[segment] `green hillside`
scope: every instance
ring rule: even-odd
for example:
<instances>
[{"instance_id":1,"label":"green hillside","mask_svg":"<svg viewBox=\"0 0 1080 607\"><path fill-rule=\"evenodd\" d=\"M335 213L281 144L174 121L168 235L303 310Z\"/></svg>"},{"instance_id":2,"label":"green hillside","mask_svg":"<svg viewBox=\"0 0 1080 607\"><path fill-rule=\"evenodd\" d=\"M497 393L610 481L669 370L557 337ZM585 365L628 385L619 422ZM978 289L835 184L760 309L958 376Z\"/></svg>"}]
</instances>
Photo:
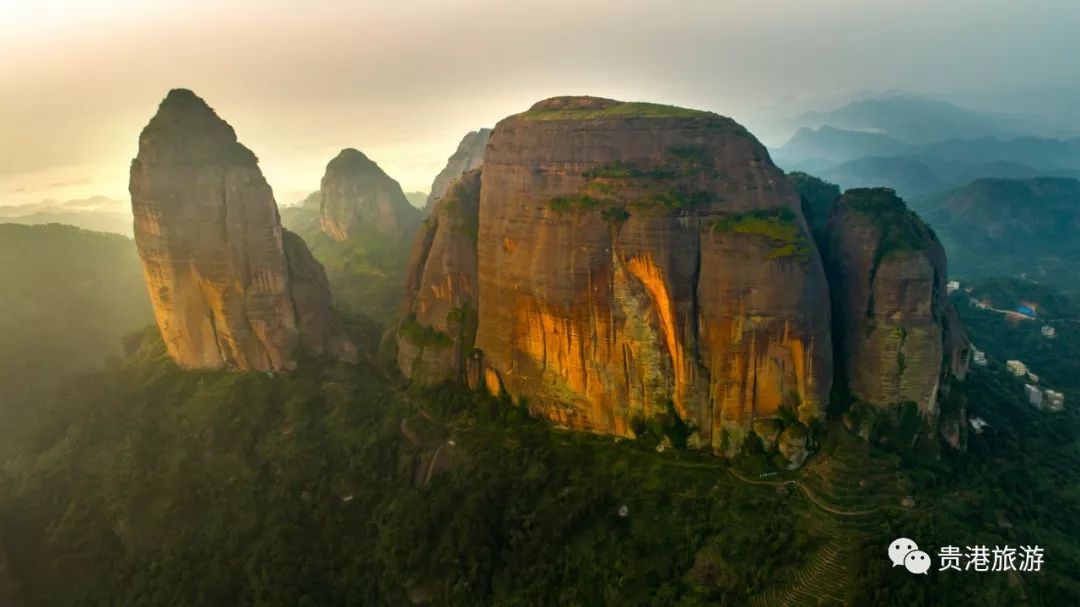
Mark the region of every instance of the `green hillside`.
<instances>
[{"instance_id":1,"label":"green hillside","mask_svg":"<svg viewBox=\"0 0 1080 607\"><path fill-rule=\"evenodd\" d=\"M57 381L73 373L101 369L108 356L120 354L120 337L153 321L139 261L133 242L122 236L92 232L57 224L38 226L0 224L0 331L0 416L12 427L16 415L49 391Z\"/></svg>"},{"instance_id":2,"label":"green hillside","mask_svg":"<svg viewBox=\"0 0 1080 607\"><path fill-rule=\"evenodd\" d=\"M884 549L898 533L916 538L927 551L946 543L1039 543L1048 553L1043 574L1023 574L1022 591L1034 605L1072 604L1080 594L1074 575L1080 558L1075 542L1080 492L1059 490L1080 481L1075 411L1051 418L1019 403L1019 386L997 369L982 371L959 397L993 424L987 434L969 437L970 452L927 467L906 462L849 435L836 423L820 452L798 473L776 472L752 442L732 466L727 461L674 448L656 449L663 437L654 433L637 442L553 429L506 402L450 386L415 392L399 390L393 377L368 364L355 367L311 361L293 376L179 371L152 329L131 342L132 353L116 368L66 384L18 444L22 456L8 461L0 475L0 535L27 605L566 605L976 605L1017 603L1021 592L1003 575L965 576L933 573L924 579L890 567ZM911 510L901 506L904 495L916 500Z\"/></svg>"},{"instance_id":3,"label":"green hillside","mask_svg":"<svg viewBox=\"0 0 1080 607\"><path fill-rule=\"evenodd\" d=\"M1054 286L1072 289L1080 288L1080 190L1080 181L1073 179L1042 178L1026 180L994 179L980 180L941 196L915 201L913 205L937 231L949 255L950 274L981 277L992 276L1022 276Z\"/></svg>"}]
</instances>

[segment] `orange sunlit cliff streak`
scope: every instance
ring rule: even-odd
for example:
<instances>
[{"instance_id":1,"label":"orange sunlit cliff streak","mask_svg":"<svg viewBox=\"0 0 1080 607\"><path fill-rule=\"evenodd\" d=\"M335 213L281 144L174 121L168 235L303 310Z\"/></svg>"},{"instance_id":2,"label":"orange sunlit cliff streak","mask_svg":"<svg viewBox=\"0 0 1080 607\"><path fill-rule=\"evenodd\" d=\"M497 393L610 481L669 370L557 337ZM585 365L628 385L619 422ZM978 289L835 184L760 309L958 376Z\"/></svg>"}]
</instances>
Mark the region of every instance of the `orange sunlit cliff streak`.
<instances>
[{"instance_id":1,"label":"orange sunlit cliff streak","mask_svg":"<svg viewBox=\"0 0 1080 607\"><path fill-rule=\"evenodd\" d=\"M732 456L755 433L766 448L797 468L810 450L810 429L821 425L833 380L832 305L824 265L792 185L753 136L732 120L706 112L585 97L551 98L498 123L490 135L478 180L439 201L432 215L435 219L417 239L405 307L396 340L400 368L416 382L457 377L527 404L532 413L566 427L630 437L676 418L688 427L687 445ZM430 300L467 299L475 311L474 340L430 311ZM942 349L918 338L923 328L912 327L909 361L924 380L935 368L943 378ZM912 267L898 267L901 282L882 281L881 303L898 294ZM445 258L476 259L456 280L447 282ZM469 238L451 238L453 224L476 226ZM888 408L896 391L869 395ZM836 293L858 277L840 275ZM462 293L446 293L455 284L462 284Z\"/></svg>"},{"instance_id":2,"label":"orange sunlit cliff streak","mask_svg":"<svg viewBox=\"0 0 1080 607\"><path fill-rule=\"evenodd\" d=\"M756 417L776 418L780 406L794 406L805 424L820 416L832 376L827 287L817 254L794 260L774 258L776 245L760 235L714 233L713 221L748 212L779 213L800 233L806 232L795 194L762 145L734 121L709 113L588 98L555 98L497 124L488 142L479 186L476 241L452 244L455 251L476 251L477 321L475 348L454 373L487 380L516 399L527 400L532 412L564 426L633 437L636 423L672 412L693 428L692 445L725 453L738 448ZM407 373L418 360L434 360L446 341L432 340L420 347L415 331L398 330L399 363ZM424 310L416 300L443 287L441 279L411 284L405 324ZM432 246L413 262L429 266L446 253ZM427 275L427 269L414 268L412 276ZM420 235L418 242L431 243L432 235Z\"/></svg>"}]
</instances>

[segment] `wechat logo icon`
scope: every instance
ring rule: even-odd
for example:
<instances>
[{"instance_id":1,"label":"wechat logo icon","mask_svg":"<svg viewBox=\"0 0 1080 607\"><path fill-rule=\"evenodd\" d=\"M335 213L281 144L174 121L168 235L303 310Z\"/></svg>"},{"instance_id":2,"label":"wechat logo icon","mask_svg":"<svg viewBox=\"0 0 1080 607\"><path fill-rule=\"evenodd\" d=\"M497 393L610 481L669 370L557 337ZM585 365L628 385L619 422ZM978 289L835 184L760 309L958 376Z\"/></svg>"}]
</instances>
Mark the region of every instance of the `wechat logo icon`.
<instances>
[{"instance_id":1,"label":"wechat logo icon","mask_svg":"<svg viewBox=\"0 0 1080 607\"><path fill-rule=\"evenodd\" d=\"M905 567L910 573L926 575L931 565L931 557L925 552L920 550L916 542L907 538L898 538L891 543L888 549L888 555L894 567L899 566Z\"/></svg>"}]
</instances>

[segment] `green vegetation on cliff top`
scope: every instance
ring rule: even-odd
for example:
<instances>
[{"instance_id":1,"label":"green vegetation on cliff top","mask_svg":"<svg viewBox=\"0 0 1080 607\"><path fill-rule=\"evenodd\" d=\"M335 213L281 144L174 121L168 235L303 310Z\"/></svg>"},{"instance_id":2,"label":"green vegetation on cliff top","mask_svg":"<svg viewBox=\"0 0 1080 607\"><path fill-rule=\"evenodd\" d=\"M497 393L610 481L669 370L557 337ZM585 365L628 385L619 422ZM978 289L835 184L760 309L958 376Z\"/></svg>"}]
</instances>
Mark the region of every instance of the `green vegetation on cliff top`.
<instances>
[{"instance_id":1,"label":"green vegetation on cliff top","mask_svg":"<svg viewBox=\"0 0 1080 607\"><path fill-rule=\"evenodd\" d=\"M800 197L802 212L820 249L825 246L827 239L827 225L829 217L842 194L839 186L802 172L795 172L788 173L788 177Z\"/></svg>"},{"instance_id":2,"label":"green vegetation on cliff top","mask_svg":"<svg viewBox=\"0 0 1080 607\"><path fill-rule=\"evenodd\" d=\"M803 263L808 263L812 260L813 250L812 243L805 235L794 212L787 208L756 210L733 214L711 221L710 226L714 231L753 235L763 237L769 241L772 250L768 259L790 259Z\"/></svg>"},{"instance_id":3,"label":"green vegetation on cliff top","mask_svg":"<svg viewBox=\"0 0 1080 607\"><path fill-rule=\"evenodd\" d=\"M616 102L609 104L585 104L581 107L536 107L516 116L526 120L550 121L555 120L584 120L614 118L705 118L718 116L711 112L653 103L641 102Z\"/></svg>"},{"instance_id":4,"label":"green vegetation on cliff top","mask_svg":"<svg viewBox=\"0 0 1080 607\"><path fill-rule=\"evenodd\" d=\"M906 251L925 251L934 235L932 231L905 203L893 190L886 188L860 188L845 191L842 202L849 208L874 222L880 232L880 240L876 256L875 264L893 254Z\"/></svg>"}]
</instances>

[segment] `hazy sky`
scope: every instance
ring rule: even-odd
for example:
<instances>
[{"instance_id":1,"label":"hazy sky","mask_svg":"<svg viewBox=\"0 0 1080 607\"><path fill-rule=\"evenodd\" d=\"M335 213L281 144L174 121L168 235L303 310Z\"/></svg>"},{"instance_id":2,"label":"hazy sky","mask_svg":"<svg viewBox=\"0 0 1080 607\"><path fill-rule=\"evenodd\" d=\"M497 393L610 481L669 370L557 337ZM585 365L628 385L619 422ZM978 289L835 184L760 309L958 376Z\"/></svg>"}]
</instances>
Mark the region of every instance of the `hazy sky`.
<instances>
[{"instance_id":1,"label":"hazy sky","mask_svg":"<svg viewBox=\"0 0 1080 607\"><path fill-rule=\"evenodd\" d=\"M1069 0L459 0L0 0L0 205L101 194L125 198L128 166L139 132L169 88L189 87L207 100L256 154L281 204L317 188L326 163L342 146L362 149L408 190L426 190L462 135L556 94L586 94L689 105L730 115L754 130L789 107L796 113L802 100L888 89L980 99L1079 84L1075 61L1080 54L1080 2Z\"/></svg>"}]
</instances>

